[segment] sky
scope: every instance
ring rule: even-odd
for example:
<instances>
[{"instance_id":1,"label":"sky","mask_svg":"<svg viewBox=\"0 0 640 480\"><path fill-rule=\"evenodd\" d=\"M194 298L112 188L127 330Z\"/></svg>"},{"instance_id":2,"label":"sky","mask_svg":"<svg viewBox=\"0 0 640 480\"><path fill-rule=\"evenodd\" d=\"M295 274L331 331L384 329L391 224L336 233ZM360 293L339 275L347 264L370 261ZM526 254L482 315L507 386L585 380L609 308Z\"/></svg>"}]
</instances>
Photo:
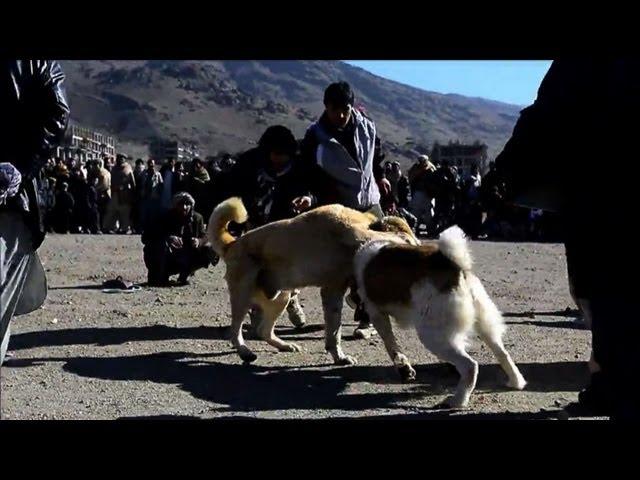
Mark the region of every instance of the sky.
<instances>
[{"instance_id":1,"label":"sky","mask_svg":"<svg viewBox=\"0 0 640 480\"><path fill-rule=\"evenodd\" d=\"M361 61L347 60L347 63L363 68L376 75L426 90L442 93L453 93L474 97L480 97L523 106L528 105L535 100L539 84L550 66L551 61L487 61L483 60L461 61L397 61L373 60Z\"/></svg>"}]
</instances>

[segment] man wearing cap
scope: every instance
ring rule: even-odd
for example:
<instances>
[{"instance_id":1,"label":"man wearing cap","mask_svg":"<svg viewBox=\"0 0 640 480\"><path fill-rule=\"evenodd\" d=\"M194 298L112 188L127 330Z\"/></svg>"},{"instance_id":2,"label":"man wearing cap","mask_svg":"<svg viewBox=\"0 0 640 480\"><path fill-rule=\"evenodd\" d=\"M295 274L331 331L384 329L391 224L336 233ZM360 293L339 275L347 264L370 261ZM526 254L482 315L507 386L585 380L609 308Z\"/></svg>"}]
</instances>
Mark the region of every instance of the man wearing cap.
<instances>
[{"instance_id":1,"label":"man wearing cap","mask_svg":"<svg viewBox=\"0 0 640 480\"><path fill-rule=\"evenodd\" d=\"M144 246L143 253L144 261L148 271L148 286L170 286L169 277L178 273L178 285L189 285L188 277L194 274L197 269L209 267L210 261L209 251L205 245L205 236L204 219L200 214L194 211L195 202L192 196L184 191L173 195L171 208L160 212L156 218L148 223L140 238Z\"/></svg>"}]
</instances>

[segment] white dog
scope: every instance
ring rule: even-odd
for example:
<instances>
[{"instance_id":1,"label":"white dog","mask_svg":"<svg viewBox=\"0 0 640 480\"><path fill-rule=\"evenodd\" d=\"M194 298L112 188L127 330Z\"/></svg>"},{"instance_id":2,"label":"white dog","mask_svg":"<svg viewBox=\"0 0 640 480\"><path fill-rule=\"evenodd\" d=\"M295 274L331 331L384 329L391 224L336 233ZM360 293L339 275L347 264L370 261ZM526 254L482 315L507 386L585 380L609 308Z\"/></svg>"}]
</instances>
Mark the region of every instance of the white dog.
<instances>
[{"instance_id":1,"label":"white dog","mask_svg":"<svg viewBox=\"0 0 640 480\"><path fill-rule=\"evenodd\" d=\"M472 261L464 233L457 227L452 227L441 234L439 240L427 242L420 246L394 244L378 240L369 242L360 248L355 258L355 275L360 296L391 358L405 381L415 379L415 371L399 347L391 328L390 317L394 318L402 328L414 326L424 346L444 361L453 364L461 376L455 394L445 402L452 408L466 407L475 387L479 366L465 351L466 340L474 330L490 348L508 377L508 386L520 390L525 387L526 382L503 345L502 338L505 328L501 314L486 292L480 281L471 271Z\"/></svg>"}]
</instances>

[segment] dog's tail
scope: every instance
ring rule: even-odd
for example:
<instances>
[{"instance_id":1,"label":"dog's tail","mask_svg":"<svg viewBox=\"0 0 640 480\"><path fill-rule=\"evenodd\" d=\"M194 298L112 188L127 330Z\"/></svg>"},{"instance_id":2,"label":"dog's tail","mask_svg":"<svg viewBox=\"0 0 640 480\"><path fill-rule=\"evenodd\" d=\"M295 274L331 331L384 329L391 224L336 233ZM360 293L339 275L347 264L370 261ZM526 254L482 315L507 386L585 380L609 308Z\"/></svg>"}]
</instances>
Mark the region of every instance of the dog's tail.
<instances>
[{"instance_id":1,"label":"dog's tail","mask_svg":"<svg viewBox=\"0 0 640 480\"><path fill-rule=\"evenodd\" d=\"M472 259L465 234L458 226L453 226L444 231L440 234L438 243L440 252L450 260L464 272L470 271L472 267Z\"/></svg>"},{"instance_id":2,"label":"dog's tail","mask_svg":"<svg viewBox=\"0 0 640 480\"><path fill-rule=\"evenodd\" d=\"M216 254L223 258L229 246L235 242L236 238L229 232L228 228L229 222L244 223L248 220L248 215L245 207L242 201L239 197L233 197L226 200L217 206L211 214L208 226L207 236L208 240Z\"/></svg>"}]
</instances>

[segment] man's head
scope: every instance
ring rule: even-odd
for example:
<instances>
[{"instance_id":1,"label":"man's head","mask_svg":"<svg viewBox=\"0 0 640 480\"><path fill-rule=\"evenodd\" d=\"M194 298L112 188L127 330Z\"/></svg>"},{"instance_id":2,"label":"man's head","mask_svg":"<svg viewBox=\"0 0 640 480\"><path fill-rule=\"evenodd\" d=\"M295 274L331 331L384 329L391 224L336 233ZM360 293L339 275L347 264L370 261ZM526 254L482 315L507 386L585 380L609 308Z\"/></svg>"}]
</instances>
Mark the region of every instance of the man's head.
<instances>
[{"instance_id":1,"label":"man's head","mask_svg":"<svg viewBox=\"0 0 640 480\"><path fill-rule=\"evenodd\" d=\"M67 191L69 186L67 182L62 182L60 186L62 191Z\"/></svg>"},{"instance_id":2,"label":"man's head","mask_svg":"<svg viewBox=\"0 0 640 480\"><path fill-rule=\"evenodd\" d=\"M354 94L349 84L345 82L337 82L329 85L325 91L324 96L324 102L326 114L329 121L334 127L342 128L346 126L350 120L355 99Z\"/></svg>"},{"instance_id":3,"label":"man's head","mask_svg":"<svg viewBox=\"0 0 640 480\"><path fill-rule=\"evenodd\" d=\"M195 205L195 201L193 197L188 193L184 192L179 192L173 196L173 201L172 206L174 211L181 217L185 218L190 215Z\"/></svg>"},{"instance_id":4,"label":"man's head","mask_svg":"<svg viewBox=\"0 0 640 480\"><path fill-rule=\"evenodd\" d=\"M277 171L281 170L287 165L296 154L298 146L297 142L292 132L286 127L278 125L268 127L260 139L258 145L267 157L271 166Z\"/></svg>"},{"instance_id":5,"label":"man's head","mask_svg":"<svg viewBox=\"0 0 640 480\"><path fill-rule=\"evenodd\" d=\"M155 160L151 158L150 157L147 161L147 168L150 170L155 170Z\"/></svg>"},{"instance_id":6,"label":"man's head","mask_svg":"<svg viewBox=\"0 0 640 480\"><path fill-rule=\"evenodd\" d=\"M204 169L204 165L201 159L199 158L194 158L192 161L192 170L195 172L199 172Z\"/></svg>"},{"instance_id":7,"label":"man's head","mask_svg":"<svg viewBox=\"0 0 640 480\"><path fill-rule=\"evenodd\" d=\"M126 156L122 154L118 154L116 157L116 165L120 167L123 166L126 160Z\"/></svg>"},{"instance_id":8,"label":"man's head","mask_svg":"<svg viewBox=\"0 0 640 480\"><path fill-rule=\"evenodd\" d=\"M170 168L174 168L176 164L176 160L174 158L170 157L168 158L167 159L165 165L169 167Z\"/></svg>"},{"instance_id":9,"label":"man's head","mask_svg":"<svg viewBox=\"0 0 640 480\"><path fill-rule=\"evenodd\" d=\"M140 158L138 158L135 163L136 168L139 169L143 169L144 167L144 161Z\"/></svg>"}]
</instances>

